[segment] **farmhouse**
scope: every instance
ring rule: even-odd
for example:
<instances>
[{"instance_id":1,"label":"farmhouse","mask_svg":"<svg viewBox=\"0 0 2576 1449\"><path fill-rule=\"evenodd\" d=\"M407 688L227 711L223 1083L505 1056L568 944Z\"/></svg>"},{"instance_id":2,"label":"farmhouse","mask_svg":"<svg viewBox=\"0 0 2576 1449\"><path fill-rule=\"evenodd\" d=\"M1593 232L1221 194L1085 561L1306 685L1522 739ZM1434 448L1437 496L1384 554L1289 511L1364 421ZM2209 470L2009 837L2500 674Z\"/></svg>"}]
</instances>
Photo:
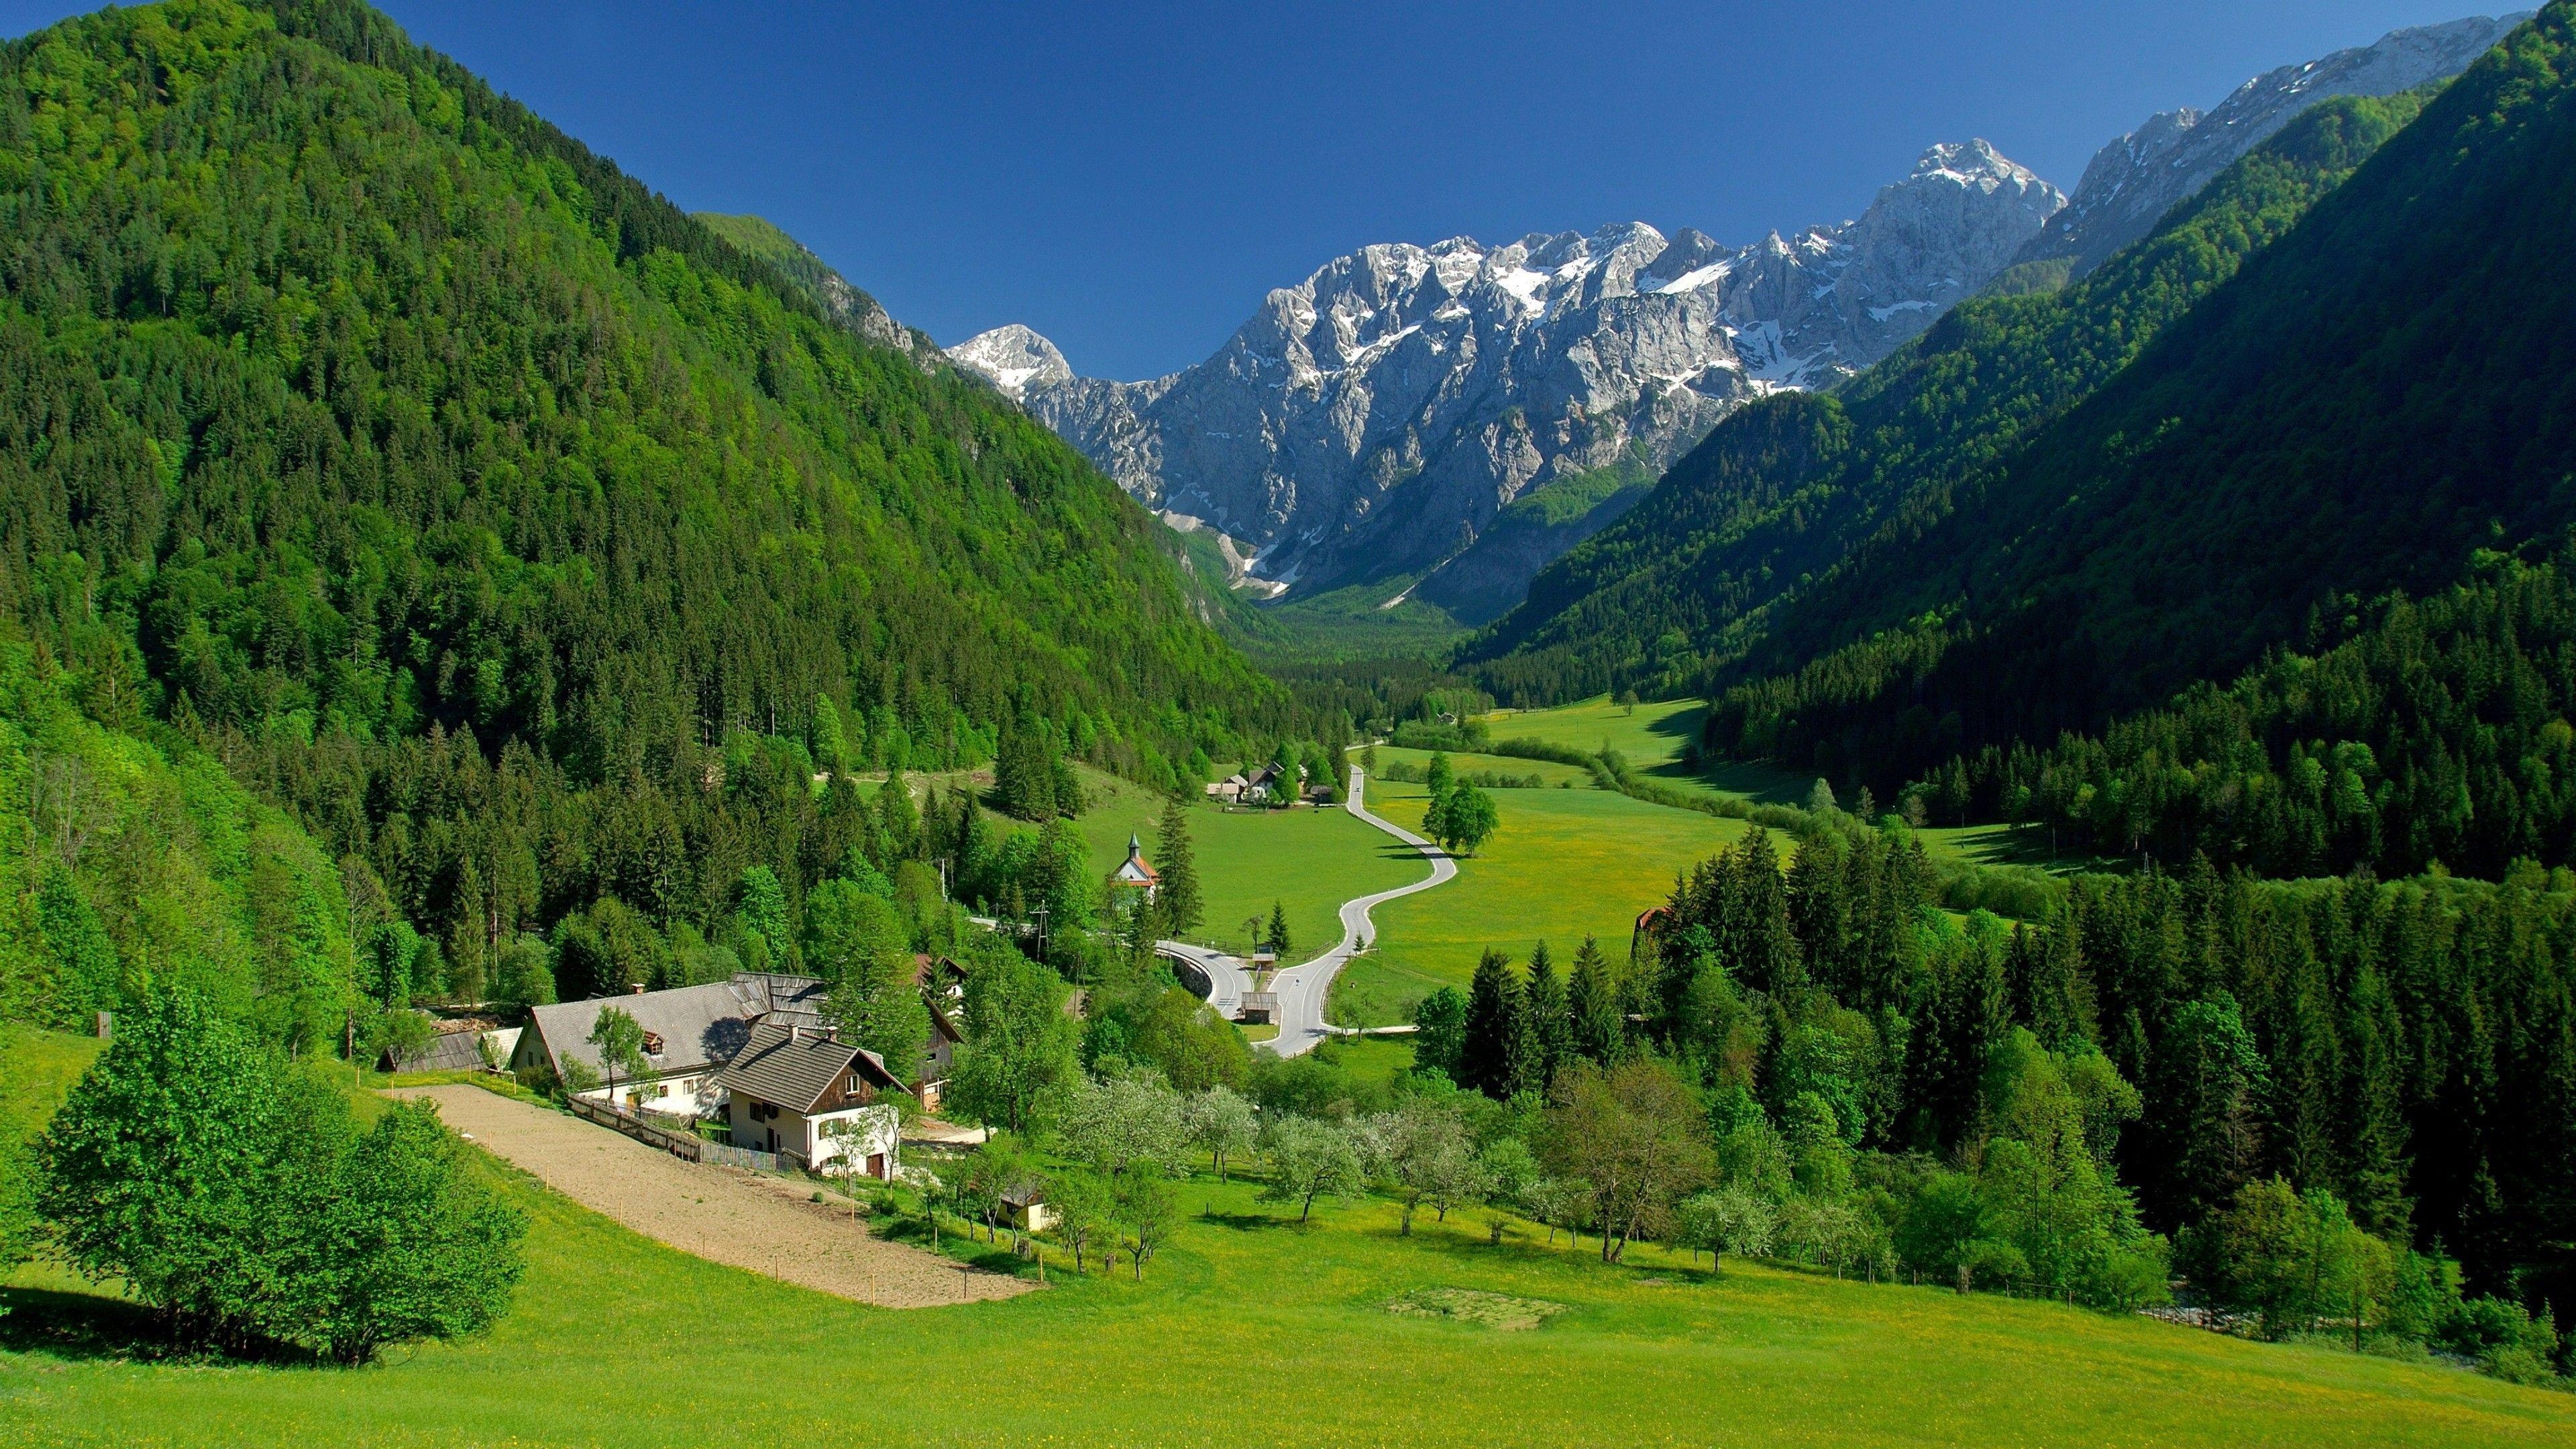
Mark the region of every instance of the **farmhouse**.
<instances>
[{"instance_id":1,"label":"farmhouse","mask_svg":"<svg viewBox=\"0 0 2576 1449\"><path fill-rule=\"evenodd\" d=\"M1276 793L1285 793L1294 790L1293 782L1283 783L1284 772L1274 763L1262 765L1248 772L1235 774L1205 787L1205 794L1228 803L1245 804L1268 802Z\"/></svg>"},{"instance_id":2,"label":"farmhouse","mask_svg":"<svg viewBox=\"0 0 2576 1449\"><path fill-rule=\"evenodd\" d=\"M846 1170L885 1180L893 1178L899 1132L899 1111L884 1096L904 1089L873 1052L797 1026L764 1023L754 1026L740 1051L716 1074L716 1083L730 1096L729 1118L734 1146L793 1156L818 1169L837 1162Z\"/></svg>"},{"instance_id":3,"label":"farmhouse","mask_svg":"<svg viewBox=\"0 0 2576 1449\"><path fill-rule=\"evenodd\" d=\"M730 981L533 1007L510 1061L514 1072L544 1068L563 1081L596 1081L578 1095L619 1105L677 1114L702 1115L715 1109L720 1093L713 1080L716 1070L739 1050L769 1008L768 993L739 976ZM628 1013L643 1031L647 1071L608 1087L609 1069L589 1040L603 1010L612 1007Z\"/></svg>"}]
</instances>

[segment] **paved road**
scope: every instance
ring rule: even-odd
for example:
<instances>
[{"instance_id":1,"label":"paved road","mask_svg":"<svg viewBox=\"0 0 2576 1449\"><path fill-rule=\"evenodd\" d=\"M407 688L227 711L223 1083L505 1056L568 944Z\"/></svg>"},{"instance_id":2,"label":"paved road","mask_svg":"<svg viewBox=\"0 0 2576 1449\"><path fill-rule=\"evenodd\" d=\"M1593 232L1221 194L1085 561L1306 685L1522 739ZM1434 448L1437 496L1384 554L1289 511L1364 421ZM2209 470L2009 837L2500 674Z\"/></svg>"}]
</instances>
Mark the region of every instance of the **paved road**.
<instances>
[{"instance_id":1,"label":"paved road","mask_svg":"<svg viewBox=\"0 0 2576 1449\"><path fill-rule=\"evenodd\" d=\"M1157 941L1157 953L1179 964L1196 969L1206 980L1209 987L1205 997L1221 1016L1231 1020L1239 1011L1242 998L1251 989L1250 974L1240 959L1211 948L1174 940ZM1179 972L1185 984L1189 984L1187 972Z\"/></svg>"},{"instance_id":2,"label":"paved road","mask_svg":"<svg viewBox=\"0 0 2576 1449\"><path fill-rule=\"evenodd\" d=\"M1271 988L1280 1000L1280 1030L1276 1041L1263 1044L1284 1057L1302 1054L1335 1032L1326 1026L1325 1007L1332 980L1360 948L1363 938L1373 941L1376 934L1370 914L1374 905L1439 886L1457 876L1457 864L1433 843L1366 810L1362 769L1352 766L1346 807L1354 816L1412 846L1432 864L1430 876L1409 885L1353 899L1340 907L1343 936L1340 942L1316 958L1275 974Z\"/></svg>"}]
</instances>

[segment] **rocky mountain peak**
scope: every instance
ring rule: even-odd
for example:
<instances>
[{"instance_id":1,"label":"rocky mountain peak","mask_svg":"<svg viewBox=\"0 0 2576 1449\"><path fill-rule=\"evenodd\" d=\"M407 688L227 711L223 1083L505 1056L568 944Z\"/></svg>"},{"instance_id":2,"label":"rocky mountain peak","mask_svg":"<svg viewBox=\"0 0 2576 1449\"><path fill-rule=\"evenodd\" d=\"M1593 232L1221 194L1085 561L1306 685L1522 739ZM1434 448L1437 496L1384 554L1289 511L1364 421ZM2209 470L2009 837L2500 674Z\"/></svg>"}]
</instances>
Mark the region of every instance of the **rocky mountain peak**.
<instances>
[{"instance_id":1,"label":"rocky mountain peak","mask_svg":"<svg viewBox=\"0 0 2576 1449\"><path fill-rule=\"evenodd\" d=\"M1020 402L1031 389L1073 382L1075 374L1059 349L1048 339L1025 325L1014 323L984 332L946 350L952 361L986 378L1008 397Z\"/></svg>"},{"instance_id":2,"label":"rocky mountain peak","mask_svg":"<svg viewBox=\"0 0 2576 1449\"><path fill-rule=\"evenodd\" d=\"M1438 574L1514 499L1559 479L1613 467L1659 469L1733 407L1767 390L1825 381L1883 356L1992 276L2041 226L2063 198L1982 140L1931 147L1909 176L1884 189L1860 218L1732 249L1693 229L1668 235L1641 220L1489 244L1471 237L1363 246L1274 291L1211 359L1170 377L1135 384L1074 377L1052 344L1025 328L995 329L950 349L952 360L993 380L1148 504L1205 519L1255 551L1259 577L1305 587L1430 572L1423 597L1444 597Z\"/></svg>"},{"instance_id":3,"label":"rocky mountain peak","mask_svg":"<svg viewBox=\"0 0 2576 1449\"><path fill-rule=\"evenodd\" d=\"M2386 96L2458 74L2530 16L2525 12L2499 17L2472 17L2437 25L2392 31L2370 46L2346 49L2304 64L2284 66L2248 80L2208 113L2187 107L2157 114L2095 153L2068 205L2022 253L2018 261L2070 259L2079 275L2152 230L2164 214L2311 105L2341 95Z\"/></svg>"}]
</instances>

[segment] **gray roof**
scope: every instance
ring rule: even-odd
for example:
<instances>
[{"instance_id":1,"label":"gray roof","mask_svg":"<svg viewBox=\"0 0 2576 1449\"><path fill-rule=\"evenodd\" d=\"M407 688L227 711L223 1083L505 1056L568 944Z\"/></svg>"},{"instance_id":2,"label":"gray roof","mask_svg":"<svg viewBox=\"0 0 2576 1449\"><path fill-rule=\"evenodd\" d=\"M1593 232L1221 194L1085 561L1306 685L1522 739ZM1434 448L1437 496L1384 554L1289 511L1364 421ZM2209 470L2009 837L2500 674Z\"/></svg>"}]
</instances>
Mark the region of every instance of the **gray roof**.
<instances>
[{"instance_id":1,"label":"gray roof","mask_svg":"<svg viewBox=\"0 0 2576 1449\"><path fill-rule=\"evenodd\" d=\"M825 1036L766 1021L753 1027L747 1040L718 1077L718 1083L730 1091L802 1113L809 1112L843 1073L862 1063L862 1073L884 1086L899 1086L875 1054Z\"/></svg>"},{"instance_id":2,"label":"gray roof","mask_svg":"<svg viewBox=\"0 0 2576 1449\"><path fill-rule=\"evenodd\" d=\"M702 1070L730 1059L744 1045L762 1008L751 999L753 993L731 981L539 1006L532 1009L530 1027L538 1033L558 1074L567 1060L576 1060L605 1076L606 1066L587 1039L603 1010L612 1006L629 1014L645 1032L660 1039L664 1051L649 1056L652 1076L675 1075Z\"/></svg>"},{"instance_id":3,"label":"gray roof","mask_svg":"<svg viewBox=\"0 0 2576 1449\"><path fill-rule=\"evenodd\" d=\"M391 1071L416 1072L484 1069L485 1064L479 1043L486 1034L495 1038L496 1060L508 1061L520 1034L519 1028L494 1029L487 1023L469 1023L461 1029L441 1032L427 1045L414 1054L396 1060L390 1048L380 1056L380 1061L389 1063Z\"/></svg>"},{"instance_id":4,"label":"gray roof","mask_svg":"<svg viewBox=\"0 0 2576 1449\"><path fill-rule=\"evenodd\" d=\"M819 978L781 973L737 972L731 982L746 999L749 1008L757 1020L800 1026L819 1031L827 1027L824 1010L828 1003L830 989Z\"/></svg>"}]
</instances>

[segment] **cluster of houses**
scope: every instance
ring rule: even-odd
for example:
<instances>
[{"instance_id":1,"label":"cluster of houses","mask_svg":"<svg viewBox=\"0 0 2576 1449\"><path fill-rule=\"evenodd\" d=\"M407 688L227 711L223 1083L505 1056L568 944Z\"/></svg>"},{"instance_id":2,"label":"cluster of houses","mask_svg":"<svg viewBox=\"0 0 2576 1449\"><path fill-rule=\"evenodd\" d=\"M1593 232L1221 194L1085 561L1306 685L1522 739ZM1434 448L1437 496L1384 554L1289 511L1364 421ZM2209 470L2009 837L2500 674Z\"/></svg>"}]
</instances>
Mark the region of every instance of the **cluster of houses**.
<instances>
[{"instance_id":1,"label":"cluster of houses","mask_svg":"<svg viewBox=\"0 0 2576 1449\"><path fill-rule=\"evenodd\" d=\"M953 958L916 955L916 978L933 1027L920 1062L898 1065L839 1037L826 1012L830 987L812 976L744 971L724 981L537 1006L521 1028L470 1016L444 1021L432 1043L381 1063L388 1071L495 1070L582 1083L574 1095L621 1112L726 1122L733 1146L777 1155L807 1167L891 1180L896 1175L900 1117L888 1095L909 1093L925 1111L937 1112L962 1038L958 1023L966 973ZM593 1040L603 1013L612 1008L629 1016L641 1032L644 1070L614 1072ZM1151 898L1161 881L1132 834L1128 854L1111 879ZM1260 794L1231 796L1266 801L1282 773L1267 765L1254 774ZM1034 1201L1018 1205L1025 1219L1045 1211Z\"/></svg>"},{"instance_id":2,"label":"cluster of houses","mask_svg":"<svg viewBox=\"0 0 2576 1449\"><path fill-rule=\"evenodd\" d=\"M1321 781L1308 782L1302 765L1294 771L1294 779L1289 778L1289 772L1274 762L1205 785L1205 794L1209 797L1232 805L1330 805L1334 799L1330 783Z\"/></svg>"},{"instance_id":3,"label":"cluster of houses","mask_svg":"<svg viewBox=\"0 0 2576 1449\"><path fill-rule=\"evenodd\" d=\"M534 1007L523 1028L445 1033L425 1054L402 1061L404 1070L487 1067L551 1072L557 1081L597 1082L576 1095L621 1110L690 1118L720 1117L729 1126L733 1145L778 1155L819 1170L858 1172L889 1181L895 1174L900 1118L888 1094L908 1093L936 1112L961 1036L956 1022L964 972L953 960L925 955L915 959L933 1031L920 1062L902 1068L839 1038L824 1014L829 988L815 977L739 971L725 981ZM591 1040L602 1013L612 1007L633 1018L641 1032L646 1070L630 1075L613 1073Z\"/></svg>"}]
</instances>

